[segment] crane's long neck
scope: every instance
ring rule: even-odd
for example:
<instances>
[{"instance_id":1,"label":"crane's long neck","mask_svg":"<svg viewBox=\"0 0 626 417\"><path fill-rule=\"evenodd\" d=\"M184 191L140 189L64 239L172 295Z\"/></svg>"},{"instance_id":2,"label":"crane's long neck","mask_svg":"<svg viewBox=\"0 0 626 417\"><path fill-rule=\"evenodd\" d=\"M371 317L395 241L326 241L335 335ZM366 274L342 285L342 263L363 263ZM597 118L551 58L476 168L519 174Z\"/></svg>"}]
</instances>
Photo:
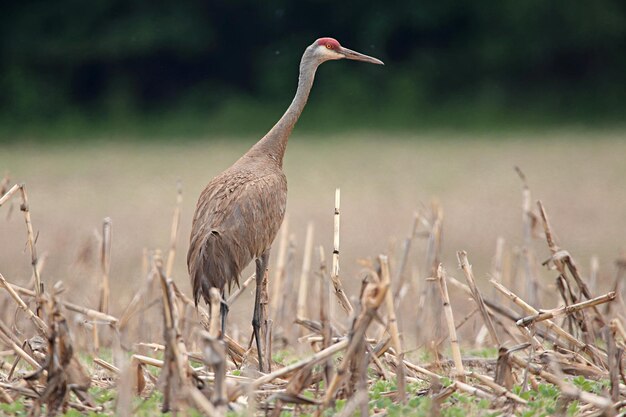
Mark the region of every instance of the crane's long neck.
<instances>
[{"instance_id":1,"label":"crane's long neck","mask_svg":"<svg viewBox=\"0 0 626 417\"><path fill-rule=\"evenodd\" d=\"M316 70L319 64L316 62L305 53L300 64L300 72L297 90L294 99L284 114L280 119L265 136L250 149L246 155L251 156L257 156L264 155L268 156L273 160L281 167L284 155L289 137L307 102L314 80Z\"/></svg>"}]
</instances>

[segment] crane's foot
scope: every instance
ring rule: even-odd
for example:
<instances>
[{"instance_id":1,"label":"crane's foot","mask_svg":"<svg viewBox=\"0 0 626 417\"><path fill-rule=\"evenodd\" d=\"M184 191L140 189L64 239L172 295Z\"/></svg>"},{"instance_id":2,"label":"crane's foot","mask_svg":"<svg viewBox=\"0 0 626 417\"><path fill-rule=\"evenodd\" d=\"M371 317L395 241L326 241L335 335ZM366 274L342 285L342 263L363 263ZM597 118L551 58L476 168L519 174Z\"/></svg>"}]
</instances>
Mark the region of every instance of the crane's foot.
<instances>
[{"instance_id":1,"label":"crane's foot","mask_svg":"<svg viewBox=\"0 0 626 417\"><path fill-rule=\"evenodd\" d=\"M264 372L263 359L263 355L260 330L260 325L255 325L253 322L253 334L256 342L256 346L258 355L259 370L262 374Z\"/></svg>"},{"instance_id":2,"label":"crane's foot","mask_svg":"<svg viewBox=\"0 0 626 417\"><path fill-rule=\"evenodd\" d=\"M261 297L263 282L268 261L269 251L268 251L256 260L256 280L255 302L252 323L254 335L256 342L260 372L264 372L263 349L262 347L264 342L261 330L261 325L264 323L263 314L261 307Z\"/></svg>"}]
</instances>

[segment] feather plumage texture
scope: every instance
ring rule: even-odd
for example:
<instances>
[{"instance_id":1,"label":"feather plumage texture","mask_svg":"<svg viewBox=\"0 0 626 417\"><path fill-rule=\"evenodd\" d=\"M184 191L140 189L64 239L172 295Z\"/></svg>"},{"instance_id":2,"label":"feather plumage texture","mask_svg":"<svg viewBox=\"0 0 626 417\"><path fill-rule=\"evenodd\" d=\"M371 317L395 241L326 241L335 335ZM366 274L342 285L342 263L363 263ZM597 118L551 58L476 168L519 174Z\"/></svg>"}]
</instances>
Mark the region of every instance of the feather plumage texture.
<instances>
[{"instance_id":1,"label":"feather plumage texture","mask_svg":"<svg viewBox=\"0 0 626 417\"><path fill-rule=\"evenodd\" d=\"M222 290L228 287L229 292L233 284L239 285L239 277L242 271L253 259L258 258L269 249L281 225L286 208L287 186L286 178L276 161L267 156L246 154L231 167L213 179L206 187L199 198L194 217L192 232L187 260L196 304L203 298L209 304L209 291L212 286Z\"/></svg>"}]
</instances>

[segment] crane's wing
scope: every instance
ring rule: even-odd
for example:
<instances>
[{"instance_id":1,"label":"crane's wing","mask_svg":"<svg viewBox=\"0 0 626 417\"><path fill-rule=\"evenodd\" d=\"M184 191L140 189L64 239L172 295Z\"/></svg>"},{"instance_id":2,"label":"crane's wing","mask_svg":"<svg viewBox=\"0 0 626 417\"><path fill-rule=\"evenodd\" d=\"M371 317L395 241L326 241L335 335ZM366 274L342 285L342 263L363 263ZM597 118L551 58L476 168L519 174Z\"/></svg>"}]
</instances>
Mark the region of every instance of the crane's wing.
<instances>
[{"instance_id":1,"label":"crane's wing","mask_svg":"<svg viewBox=\"0 0 626 417\"><path fill-rule=\"evenodd\" d=\"M286 207L287 184L284 174L279 171L260 176L253 172L228 173L227 171L210 182L201 195L197 205L193 221L190 245L187 259L196 305L202 295L208 303L209 289L213 287L223 290L228 283L229 291L234 281L239 286L239 275L251 260L258 257L270 248L283 220Z\"/></svg>"}]
</instances>

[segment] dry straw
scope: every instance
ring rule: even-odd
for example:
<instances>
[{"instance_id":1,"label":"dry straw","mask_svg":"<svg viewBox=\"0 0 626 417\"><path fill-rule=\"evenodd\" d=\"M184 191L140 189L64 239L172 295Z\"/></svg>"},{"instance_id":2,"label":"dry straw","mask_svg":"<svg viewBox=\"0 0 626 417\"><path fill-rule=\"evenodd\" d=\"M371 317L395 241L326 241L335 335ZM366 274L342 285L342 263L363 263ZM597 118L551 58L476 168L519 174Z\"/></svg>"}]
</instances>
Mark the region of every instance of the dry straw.
<instances>
[{"instance_id":1,"label":"dry straw","mask_svg":"<svg viewBox=\"0 0 626 417\"><path fill-rule=\"evenodd\" d=\"M625 312L619 284L626 270L626 260L618 259L616 279L603 295L592 295L602 286L599 262L594 258L588 281L570 252L558 246L543 203L537 202L537 215L533 214L526 177L518 170L523 186L523 255L520 266L530 284L519 292L511 285L516 267L502 237L497 240L490 281L498 296L480 289L482 273L474 273L464 250L455 254L467 284L447 275L443 264L448 254L443 245L443 208L436 203L414 215L410 232L395 259L382 254L365 263L360 293L353 292L341 282L356 281L340 270L340 189L336 189L331 266L327 269L324 248L315 244L314 225L309 222L301 249L285 223L278 242L277 262L272 277L271 319L268 315L267 270L262 278L262 342L267 373L258 373L255 352L247 328L220 336L219 309L221 294L212 290L211 311L195 304L176 284L181 278L173 275L183 198L179 186L170 231L169 249L165 263L157 249L144 251L141 283L125 309L117 302L119 294L110 294L110 277L111 224L105 220L102 231L99 282L101 286L99 308L93 309L68 301L73 291L41 286L42 261L37 257L36 240L24 185L10 186L6 178L0 182L0 206L17 197L24 214L34 284L18 286L0 275L1 296L7 300L0 311L0 402L22 401L33 411L45 403L50 410L73 408L81 413L102 412L132 415L132 396L148 397L155 389L163 394L162 410L178 412L192 407L207 415L221 416L245 400L250 414L323 414L340 399L347 399L341 416L375 413L383 417L388 410L378 410L368 395L375 380L397 381L396 390L382 394L401 404L419 395L429 395L432 415L438 415L454 392L489 401L490 413L515 414L531 411L529 399L514 392L513 385L549 383L561 390L560 408L577 401L580 415L614 415L626 405L626 388L622 352L626 349ZM541 225L550 256L543 264L546 274L555 278L560 300L551 297L549 307L540 303L546 288L538 281L539 266L530 248ZM484 327L484 344L498 349L498 358L488 359L463 357L463 348L471 347L472 329ZM98 345L125 353L127 362L109 361L95 355L92 367L85 369L75 358L97 351ZM86 390L91 385L121 392L117 405L95 405ZM608 381L607 392L586 392L570 382L575 376ZM415 285L407 270L420 268L426 272L419 305L409 296ZM225 300L230 305L236 302L256 277L251 276ZM420 363L415 349L424 344L434 354L432 363ZM330 283L335 297L346 314L332 314ZM269 360L278 351L294 355L286 362ZM103 337L90 337L90 332L104 324L108 330ZM291 271L296 253L303 257L300 271ZM444 317L448 335L437 334L440 317ZM314 246L321 262L311 273ZM302 335L297 341L290 339L292 328ZM418 239L422 226L427 239L425 245ZM451 361L442 347L448 339ZM298 297L285 297L298 286ZM10 277L19 283L31 277ZM417 383L427 391L417 393ZM452 379L444 388L444 377ZM436 325L434 333L427 324Z\"/></svg>"}]
</instances>

